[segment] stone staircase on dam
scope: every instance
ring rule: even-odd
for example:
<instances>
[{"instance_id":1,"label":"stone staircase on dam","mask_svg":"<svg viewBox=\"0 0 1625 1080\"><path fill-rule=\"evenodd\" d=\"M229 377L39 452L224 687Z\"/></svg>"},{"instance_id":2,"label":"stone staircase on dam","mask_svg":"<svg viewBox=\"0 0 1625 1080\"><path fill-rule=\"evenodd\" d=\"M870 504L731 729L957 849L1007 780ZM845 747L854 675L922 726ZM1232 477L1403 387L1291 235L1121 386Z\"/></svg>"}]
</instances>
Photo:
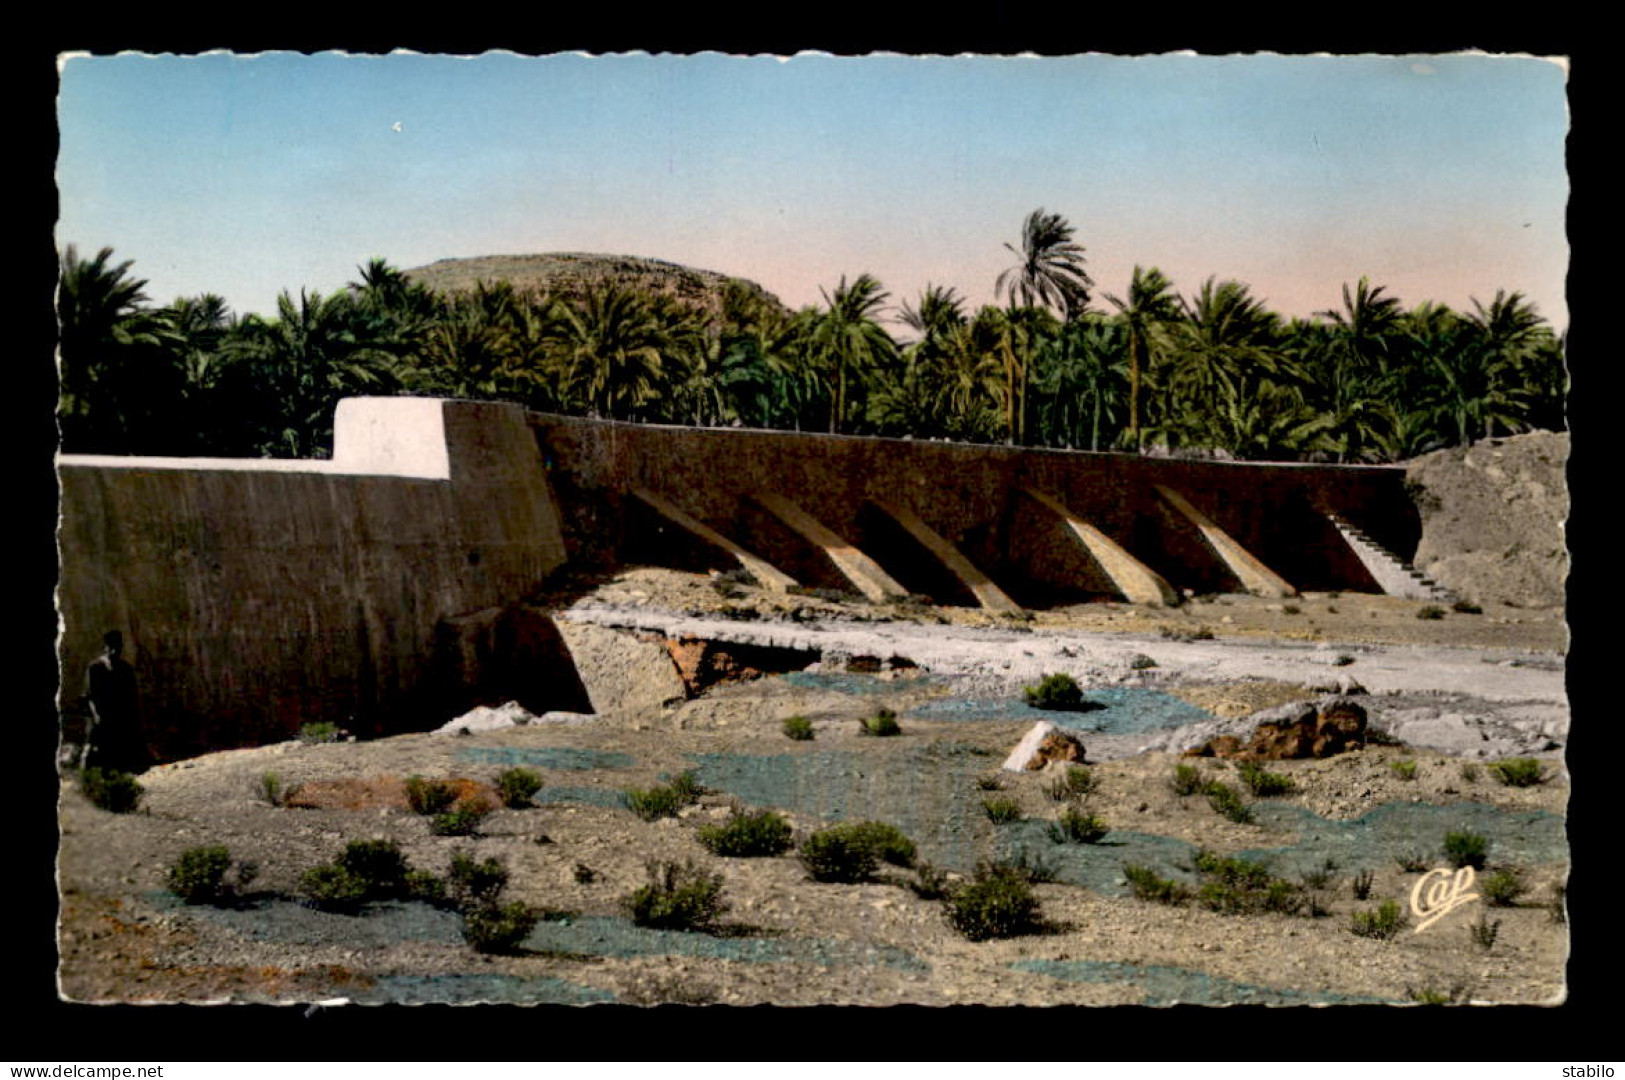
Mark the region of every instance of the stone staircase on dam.
<instances>
[{"instance_id":1,"label":"stone staircase on dam","mask_svg":"<svg viewBox=\"0 0 1625 1080\"><path fill-rule=\"evenodd\" d=\"M1331 511L1325 509L1324 514L1332 523L1368 572L1387 595L1419 600L1435 600L1449 602L1458 599L1455 595L1422 574L1411 565L1383 547L1346 519Z\"/></svg>"}]
</instances>

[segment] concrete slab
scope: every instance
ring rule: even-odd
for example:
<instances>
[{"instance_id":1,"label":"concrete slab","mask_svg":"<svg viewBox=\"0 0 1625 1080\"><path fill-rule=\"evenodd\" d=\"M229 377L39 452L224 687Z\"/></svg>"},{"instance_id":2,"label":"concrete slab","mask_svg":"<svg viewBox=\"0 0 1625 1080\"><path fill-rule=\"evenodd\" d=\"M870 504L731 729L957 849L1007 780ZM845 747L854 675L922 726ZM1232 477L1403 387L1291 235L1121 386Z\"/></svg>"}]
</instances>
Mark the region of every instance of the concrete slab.
<instances>
[{"instance_id":1,"label":"concrete slab","mask_svg":"<svg viewBox=\"0 0 1625 1080\"><path fill-rule=\"evenodd\" d=\"M1154 606L1176 606L1179 601L1178 593L1162 577L1138 560L1099 529L1085 521L1055 498L1035 489L1023 489L1027 495L1059 516L1072 534L1112 581L1115 587L1129 602Z\"/></svg>"},{"instance_id":2,"label":"concrete slab","mask_svg":"<svg viewBox=\"0 0 1625 1080\"><path fill-rule=\"evenodd\" d=\"M915 513L904 506L872 498L870 502L893 519L943 564L975 597L983 609L1001 612L1019 612L1024 610L1011 599L950 542L935 531Z\"/></svg>"},{"instance_id":3,"label":"concrete slab","mask_svg":"<svg viewBox=\"0 0 1625 1080\"><path fill-rule=\"evenodd\" d=\"M908 591L887 574L872 558L825 526L792 501L774 493L758 493L752 498L785 524L822 551L841 574L863 595L875 602L906 596Z\"/></svg>"},{"instance_id":4,"label":"concrete slab","mask_svg":"<svg viewBox=\"0 0 1625 1080\"><path fill-rule=\"evenodd\" d=\"M658 494L643 488L637 488L630 493L669 521L709 544L727 553L765 587L773 591L784 592L798 584L793 578L683 511Z\"/></svg>"},{"instance_id":5,"label":"concrete slab","mask_svg":"<svg viewBox=\"0 0 1625 1080\"><path fill-rule=\"evenodd\" d=\"M1298 596L1297 590L1248 551L1237 541L1198 510L1178 492L1159 483L1154 488L1166 502L1195 526L1209 546L1241 583L1244 589L1254 595L1272 598L1284 598Z\"/></svg>"}]
</instances>

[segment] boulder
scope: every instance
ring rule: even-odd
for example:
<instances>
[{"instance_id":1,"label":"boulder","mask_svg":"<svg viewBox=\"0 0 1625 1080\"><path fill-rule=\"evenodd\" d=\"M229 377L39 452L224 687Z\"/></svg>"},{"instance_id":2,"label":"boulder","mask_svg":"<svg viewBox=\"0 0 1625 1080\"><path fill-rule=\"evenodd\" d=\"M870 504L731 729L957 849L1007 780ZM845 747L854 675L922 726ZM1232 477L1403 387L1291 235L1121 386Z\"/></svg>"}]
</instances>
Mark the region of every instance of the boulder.
<instances>
[{"instance_id":1,"label":"boulder","mask_svg":"<svg viewBox=\"0 0 1625 1080\"><path fill-rule=\"evenodd\" d=\"M1005 770L1019 772L1043 770L1050 762L1085 762L1085 749L1083 743L1074 735L1047 720L1034 725L1013 750L1001 767Z\"/></svg>"},{"instance_id":2,"label":"boulder","mask_svg":"<svg viewBox=\"0 0 1625 1080\"><path fill-rule=\"evenodd\" d=\"M537 718L514 701L498 706L479 706L435 729L434 733L444 735L468 734L524 725L534 722Z\"/></svg>"},{"instance_id":3,"label":"boulder","mask_svg":"<svg viewBox=\"0 0 1625 1080\"><path fill-rule=\"evenodd\" d=\"M1367 716L1360 704L1343 697L1332 697L1317 703L1292 703L1260 712L1251 718L1257 722L1247 742L1234 735L1220 735L1186 752L1188 756L1265 759L1273 760L1328 757L1365 744Z\"/></svg>"}]
</instances>

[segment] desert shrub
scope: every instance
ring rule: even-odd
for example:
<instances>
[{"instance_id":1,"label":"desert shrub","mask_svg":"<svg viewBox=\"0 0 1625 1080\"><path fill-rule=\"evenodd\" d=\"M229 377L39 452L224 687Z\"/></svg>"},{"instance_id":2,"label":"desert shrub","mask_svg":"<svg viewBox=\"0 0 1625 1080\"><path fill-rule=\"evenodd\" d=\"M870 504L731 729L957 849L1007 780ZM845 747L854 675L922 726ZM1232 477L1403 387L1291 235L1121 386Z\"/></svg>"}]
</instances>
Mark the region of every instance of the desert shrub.
<instances>
[{"instance_id":1,"label":"desert shrub","mask_svg":"<svg viewBox=\"0 0 1625 1080\"><path fill-rule=\"evenodd\" d=\"M487 805L470 804L435 815L430 821L430 831L435 836L471 836L476 835L481 824L491 811Z\"/></svg>"},{"instance_id":2,"label":"desert shrub","mask_svg":"<svg viewBox=\"0 0 1625 1080\"><path fill-rule=\"evenodd\" d=\"M1461 767L1460 772L1461 778L1465 781L1471 783L1476 783L1480 777L1481 773L1479 766L1473 763L1464 763Z\"/></svg>"},{"instance_id":3,"label":"desert shrub","mask_svg":"<svg viewBox=\"0 0 1625 1080\"><path fill-rule=\"evenodd\" d=\"M1332 880L1331 870L1326 868L1318 868L1311 871L1306 871L1300 875L1300 881L1305 888L1315 890L1328 888Z\"/></svg>"},{"instance_id":4,"label":"desert shrub","mask_svg":"<svg viewBox=\"0 0 1625 1080\"><path fill-rule=\"evenodd\" d=\"M413 812L425 816L437 815L444 812L456 801L457 793L455 786L447 782L426 780L420 776L414 775L407 778L404 786L408 803Z\"/></svg>"},{"instance_id":5,"label":"desert shrub","mask_svg":"<svg viewBox=\"0 0 1625 1080\"><path fill-rule=\"evenodd\" d=\"M385 898L400 894L404 889L408 865L396 842L380 839L350 841L337 861L337 865L366 884L372 898Z\"/></svg>"},{"instance_id":6,"label":"desert shrub","mask_svg":"<svg viewBox=\"0 0 1625 1080\"><path fill-rule=\"evenodd\" d=\"M543 783L541 775L532 770L521 768L513 768L504 771L498 775L496 785L499 796L504 806L513 809L521 809L531 805L532 798L541 788Z\"/></svg>"},{"instance_id":7,"label":"desert shrub","mask_svg":"<svg viewBox=\"0 0 1625 1080\"><path fill-rule=\"evenodd\" d=\"M901 734L901 729L897 721L895 712L888 708L882 708L875 716L866 718L860 721L860 734L879 737L894 736Z\"/></svg>"},{"instance_id":8,"label":"desert shrub","mask_svg":"<svg viewBox=\"0 0 1625 1080\"><path fill-rule=\"evenodd\" d=\"M1296 914L1305 906L1306 898L1299 884L1272 875L1264 863L1233 857L1227 857L1204 851L1197 854L1194 866L1204 879L1196 895L1197 900L1209 909L1229 914L1250 914L1260 912Z\"/></svg>"},{"instance_id":9,"label":"desert shrub","mask_svg":"<svg viewBox=\"0 0 1625 1080\"><path fill-rule=\"evenodd\" d=\"M437 905L446 901L446 883L431 872L419 870L409 870L404 877L405 893L409 898Z\"/></svg>"},{"instance_id":10,"label":"desert shrub","mask_svg":"<svg viewBox=\"0 0 1625 1080\"><path fill-rule=\"evenodd\" d=\"M1472 940L1483 949L1487 951L1492 948L1497 938L1501 920L1490 921L1487 914L1481 914L1477 923L1471 925L1469 929Z\"/></svg>"},{"instance_id":11,"label":"desert shrub","mask_svg":"<svg viewBox=\"0 0 1625 1080\"><path fill-rule=\"evenodd\" d=\"M905 884L919 898L927 900L940 900L946 896L949 888L949 883L946 873L938 869L928 862L920 861L915 867L916 879Z\"/></svg>"},{"instance_id":12,"label":"desert shrub","mask_svg":"<svg viewBox=\"0 0 1625 1080\"><path fill-rule=\"evenodd\" d=\"M1238 824L1250 824L1255 820L1251 810L1234 789L1220 781L1210 781L1203 789L1208 798L1210 806L1223 817Z\"/></svg>"},{"instance_id":13,"label":"desert shrub","mask_svg":"<svg viewBox=\"0 0 1625 1080\"><path fill-rule=\"evenodd\" d=\"M784 720L782 727L783 732L788 738L798 741L809 741L814 739L814 729L811 721L806 716L792 716Z\"/></svg>"},{"instance_id":14,"label":"desert shrub","mask_svg":"<svg viewBox=\"0 0 1625 1080\"><path fill-rule=\"evenodd\" d=\"M869 821L857 823L851 826L859 840L870 847L879 859L889 864L906 868L913 866L917 853L917 846L898 827L885 823Z\"/></svg>"},{"instance_id":15,"label":"desert shrub","mask_svg":"<svg viewBox=\"0 0 1625 1080\"><path fill-rule=\"evenodd\" d=\"M188 904L212 904L218 902L226 896L225 875L232 864L229 849L222 846L206 846L186 850L169 871L168 884L169 890Z\"/></svg>"},{"instance_id":16,"label":"desert shrub","mask_svg":"<svg viewBox=\"0 0 1625 1080\"><path fill-rule=\"evenodd\" d=\"M1404 925L1405 920L1398 903L1392 900L1385 901L1374 911L1354 912L1351 917L1350 931L1356 935L1381 940L1390 940L1397 935Z\"/></svg>"},{"instance_id":17,"label":"desert shrub","mask_svg":"<svg viewBox=\"0 0 1625 1080\"><path fill-rule=\"evenodd\" d=\"M272 772L266 772L259 777L256 786L256 791L260 799L272 807L282 807L285 802L287 793L279 774Z\"/></svg>"},{"instance_id":18,"label":"desert shrub","mask_svg":"<svg viewBox=\"0 0 1625 1080\"><path fill-rule=\"evenodd\" d=\"M1512 907L1527 888L1517 867L1501 866L1482 878L1478 884L1481 893L1487 902L1494 906L1503 907Z\"/></svg>"},{"instance_id":19,"label":"desert shrub","mask_svg":"<svg viewBox=\"0 0 1625 1080\"><path fill-rule=\"evenodd\" d=\"M1416 614L1417 619L1430 620L1439 620L1444 618L1446 613L1444 609L1435 605L1428 605L1419 609Z\"/></svg>"},{"instance_id":20,"label":"desert shrub","mask_svg":"<svg viewBox=\"0 0 1625 1080\"><path fill-rule=\"evenodd\" d=\"M1483 608L1476 603L1463 599L1452 602L1451 609L1457 613L1470 614L1482 614Z\"/></svg>"},{"instance_id":21,"label":"desert shrub","mask_svg":"<svg viewBox=\"0 0 1625 1080\"><path fill-rule=\"evenodd\" d=\"M728 908L722 897L723 877L719 874L711 874L690 864L650 863L647 867L649 882L622 899L624 907L636 925L654 929L708 931Z\"/></svg>"},{"instance_id":22,"label":"desert shrub","mask_svg":"<svg viewBox=\"0 0 1625 1080\"><path fill-rule=\"evenodd\" d=\"M654 821L664 817L674 817L680 809L697 801L706 791L691 771L685 771L666 784L647 789L630 789L622 794L627 807L637 816L646 821Z\"/></svg>"},{"instance_id":23,"label":"desert shrub","mask_svg":"<svg viewBox=\"0 0 1625 1080\"><path fill-rule=\"evenodd\" d=\"M1020 820L1022 815L1020 804L1017 800L1008 797L984 798L981 803L982 809L989 820L995 824L1007 824Z\"/></svg>"},{"instance_id":24,"label":"desert shrub","mask_svg":"<svg viewBox=\"0 0 1625 1080\"><path fill-rule=\"evenodd\" d=\"M1053 843L1076 843L1093 844L1103 838L1109 831L1107 824L1098 816L1086 813L1077 807L1068 805L1062 812L1059 818L1048 826L1047 833Z\"/></svg>"},{"instance_id":25,"label":"desert shrub","mask_svg":"<svg viewBox=\"0 0 1625 1080\"><path fill-rule=\"evenodd\" d=\"M519 901L500 907L494 905L477 907L463 912L463 936L466 943L481 954L510 954L518 951L539 920L539 914L527 904Z\"/></svg>"},{"instance_id":26,"label":"desert shrub","mask_svg":"<svg viewBox=\"0 0 1625 1080\"><path fill-rule=\"evenodd\" d=\"M713 854L726 857L774 857L792 847L792 827L783 816L770 809L747 813L735 812L725 823L702 826L698 831L698 840Z\"/></svg>"},{"instance_id":27,"label":"desert shrub","mask_svg":"<svg viewBox=\"0 0 1625 1080\"><path fill-rule=\"evenodd\" d=\"M298 741L308 745L340 742L343 733L335 723L325 721L302 724L297 733Z\"/></svg>"},{"instance_id":28,"label":"desert shrub","mask_svg":"<svg viewBox=\"0 0 1625 1080\"><path fill-rule=\"evenodd\" d=\"M1286 775L1267 771L1256 761L1244 761L1238 767L1238 773L1242 781L1252 794L1259 797L1268 797L1288 794L1295 790L1296 784Z\"/></svg>"},{"instance_id":29,"label":"desert shrub","mask_svg":"<svg viewBox=\"0 0 1625 1080\"><path fill-rule=\"evenodd\" d=\"M1409 759L1390 762L1388 766L1398 779L1405 781L1415 781L1418 769L1418 765L1416 761Z\"/></svg>"},{"instance_id":30,"label":"desert shrub","mask_svg":"<svg viewBox=\"0 0 1625 1080\"><path fill-rule=\"evenodd\" d=\"M493 907L510 878L503 861L493 857L478 862L467 852L455 852L452 857L446 880L446 893L448 898L459 907Z\"/></svg>"},{"instance_id":31,"label":"desert shrub","mask_svg":"<svg viewBox=\"0 0 1625 1080\"><path fill-rule=\"evenodd\" d=\"M955 930L971 941L1006 938L1034 932L1042 928L1039 918L1039 903L1023 873L1007 865L985 863L978 866L972 879L950 890L945 900L945 915Z\"/></svg>"},{"instance_id":32,"label":"desert shrub","mask_svg":"<svg viewBox=\"0 0 1625 1080\"><path fill-rule=\"evenodd\" d=\"M1367 868L1356 873L1351 880L1351 888L1354 898L1362 901L1369 898L1374 882L1374 873Z\"/></svg>"},{"instance_id":33,"label":"desert shrub","mask_svg":"<svg viewBox=\"0 0 1625 1080\"><path fill-rule=\"evenodd\" d=\"M1078 710L1083 702L1082 691L1070 675L1063 673L1055 673L1044 676L1037 685L1024 687L1024 698L1027 704L1035 708L1050 710Z\"/></svg>"},{"instance_id":34,"label":"desert shrub","mask_svg":"<svg viewBox=\"0 0 1625 1080\"><path fill-rule=\"evenodd\" d=\"M1203 626L1192 628L1178 627L1164 624L1158 627L1160 637L1167 640L1182 642L1190 642L1214 639L1214 633L1209 627Z\"/></svg>"},{"instance_id":35,"label":"desert shrub","mask_svg":"<svg viewBox=\"0 0 1625 1080\"><path fill-rule=\"evenodd\" d=\"M1410 851L1395 856L1395 861L1404 872L1411 873L1418 873L1427 871L1430 866L1430 861L1422 852Z\"/></svg>"},{"instance_id":36,"label":"desert shrub","mask_svg":"<svg viewBox=\"0 0 1625 1080\"><path fill-rule=\"evenodd\" d=\"M1476 870L1483 870L1489 845L1488 839L1482 835L1463 831L1449 832L1445 838L1443 848L1446 859L1456 868L1471 866Z\"/></svg>"},{"instance_id":37,"label":"desert shrub","mask_svg":"<svg viewBox=\"0 0 1625 1080\"><path fill-rule=\"evenodd\" d=\"M1281 612L1287 615L1296 615L1301 614L1301 608L1295 604L1284 604Z\"/></svg>"},{"instance_id":38,"label":"desert shrub","mask_svg":"<svg viewBox=\"0 0 1625 1080\"><path fill-rule=\"evenodd\" d=\"M1496 762L1488 766L1491 775L1503 785L1517 787L1527 787L1542 783L1546 778L1542 764L1535 758L1513 758Z\"/></svg>"},{"instance_id":39,"label":"desert shrub","mask_svg":"<svg viewBox=\"0 0 1625 1080\"><path fill-rule=\"evenodd\" d=\"M854 832L851 826L835 826L814 833L801 843L799 858L814 881L837 883L854 883L868 880L878 867L880 859L874 849Z\"/></svg>"},{"instance_id":40,"label":"desert shrub","mask_svg":"<svg viewBox=\"0 0 1625 1080\"><path fill-rule=\"evenodd\" d=\"M369 900L368 882L338 865L330 863L317 866L305 871L300 880L300 889L308 905L323 910L344 913L355 913Z\"/></svg>"},{"instance_id":41,"label":"desert shrub","mask_svg":"<svg viewBox=\"0 0 1625 1080\"><path fill-rule=\"evenodd\" d=\"M1003 781L997 776L982 776L977 778L975 782L978 790L985 791L998 791L1003 790Z\"/></svg>"},{"instance_id":42,"label":"desert shrub","mask_svg":"<svg viewBox=\"0 0 1625 1080\"><path fill-rule=\"evenodd\" d=\"M80 788L87 799L98 808L113 813L129 813L136 809L145 793L145 789L133 775L116 770L91 767L80 772Z\"/></svg>"},{"instance_id":43,"label":"desert shrub","mask_svg":"<svg viewBox=\"0 0 1625 1080\"><path fill-rule=\"evenodd\" d=\"M1046 787L1046 792L1052 800L1059 802L1074 798L1082 798L1094 793L1099 787L1099 782L1090 769L1084 766L1073 765L1067 767L1063 776L1058 778Z\"/></svg>"},{"instance_id":44,"label":"desert shrub","mask_svg":"<svg viewBox=\"0 0 1625 1080\"><path fill-rule=\"evenodd\" d=\"M1187 887L1178 882L1160 877L1149 867L1133 864L1124 864L1123 871L1133 895L1138 899L1170 905L1181 905L1189 899L1190 893Z\"/></svg>"},{"instance_id":45,"label":"desert shrub","mask_svg":"<svg viewBox=\"0 0 1625 1080\"><path fill-rule=\"evenodd\" d=\"M1178 796L1187 796L1201 793L1206 785L1200 770L1196 766L1180 764L1175 766L1174 774L1170 784Z\"/></svg>"}]
</instances>

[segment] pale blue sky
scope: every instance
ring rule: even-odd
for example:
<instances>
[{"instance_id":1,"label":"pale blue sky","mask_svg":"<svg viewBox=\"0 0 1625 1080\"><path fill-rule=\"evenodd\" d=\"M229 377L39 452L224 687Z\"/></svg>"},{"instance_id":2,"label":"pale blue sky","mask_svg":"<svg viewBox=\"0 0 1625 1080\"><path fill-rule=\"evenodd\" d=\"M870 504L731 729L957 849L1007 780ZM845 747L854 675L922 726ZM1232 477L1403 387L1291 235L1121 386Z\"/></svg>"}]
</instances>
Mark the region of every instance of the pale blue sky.
<instances>
[{"instance_id":1,"label":"pale blue sky","mask_svg":"<svg viewBox=\"0 0 1625 1080\"><path fill-rule=\"evenodd\" d=\"M1558 328L1564 326L1566 70L1553 60L1490 56L1029 58L562 56L74 56L62 62L59 242L132 260L154 303L213 290L240 312L272 312L278 290L338 289L372 256L405 268L452 256L584 250L655 257L752 278L798 308L846 277L875 273L897 303L915 299L928 282L954 286L973 303L988 302L1026 214L1042 206L1076 225L1098 293L1123 293L1134 264L1160 266L1187 296L1208 276L1241 278L1281 313L1300 316L1340 304L1340 286L1365 274L1410 305L1429 299L1464 309L1502 289L1523 291Z\"/></svg>"}]
</instances>

